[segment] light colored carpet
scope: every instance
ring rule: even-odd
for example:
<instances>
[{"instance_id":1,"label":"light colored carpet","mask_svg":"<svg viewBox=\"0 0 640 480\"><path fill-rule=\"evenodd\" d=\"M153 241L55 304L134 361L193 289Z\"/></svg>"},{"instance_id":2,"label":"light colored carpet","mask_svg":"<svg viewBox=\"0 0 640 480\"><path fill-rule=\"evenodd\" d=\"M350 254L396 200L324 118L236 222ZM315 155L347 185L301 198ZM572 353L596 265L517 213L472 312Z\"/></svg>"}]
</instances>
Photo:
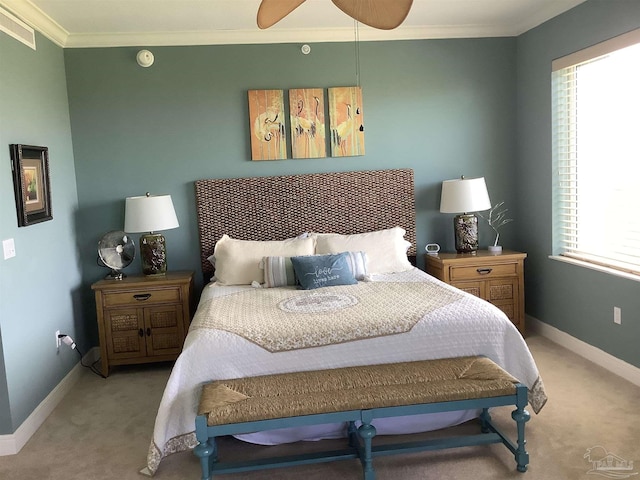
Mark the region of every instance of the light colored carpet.
<instances>
[{"instance_id":1,"label":"light colored carpet","mask_svg":"<svg viewBox=\"0 0 640 480\"><path fill-rule=\"evenodd\" d=\"M640 408L640 388L541 337L529 337L528 342L541 372L549 398L548 405L527 424L527 447L530 454L529 471L523 474L516 472L513 457L503 445L496 445L374 458L378 480L395 479L418 480L471 478L475 480L494 479L565 479L569 480L607 478L601 475L587 474L592 467L583 456L589 448L599 446L618 456L635 463L632 479L640 477ZM0 457L0 479L32 480L112 480L145 479L137 472L144 466L156 412L170 369L169 364L134 367L118 367L106 381L87 371L72 392L64 399L17 456ZM361 479L361 467L356 459L329 463L215 477L221 479ZM307 442L273 447L260 447L225 438L220 443L220 457L233 458L290 453L294 451L343 447L342 441ZM159 480L200 479L199 463L191 452L183 452L164 459L155 477ZM512 432L514 423L510 417L512 406L495 410L493 416L505 430ZM475 424L466 424L455 428L461 431L477 428ZM398 437L377 437L383 441L406 440ZM450 432L434 432L431 436Z\"/></svg>"}]
</instances>

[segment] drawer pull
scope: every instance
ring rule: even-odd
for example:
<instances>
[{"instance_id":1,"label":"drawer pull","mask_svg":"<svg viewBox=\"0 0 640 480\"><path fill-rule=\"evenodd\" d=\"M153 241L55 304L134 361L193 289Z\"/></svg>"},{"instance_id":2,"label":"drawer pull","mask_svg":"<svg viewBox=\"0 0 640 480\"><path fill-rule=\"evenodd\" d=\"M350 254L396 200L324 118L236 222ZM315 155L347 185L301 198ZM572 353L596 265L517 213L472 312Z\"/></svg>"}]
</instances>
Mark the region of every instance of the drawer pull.
<instances>
[{"instance_id":1,"label":"drawer pull","mask_svg":"<svg viewBox=\"0 0 640 480\"><path fill-rule=\"evenodd\" d=\"M148 300L151 296L152 295L148 293L146 294L137 294L133 295L134 298L139 301L143 301Z\"/></svg>"},{"instance_id":2,"label":"drawer pull","mask_svg":"<svg viewBox=\"0 0 640 480\"><path fill-rule=\"evenodd\" d=\"M493 269L491 268L478 268L476 271L481 275L486 275L491 273Z\"/></svg>"},{"instance_id":3,"label":"drawer pull","mask_svg":"<svg viewBox=\"0 0 640 480\"><path fill-rule=\"evenodd\" d=\"M146 332L147 336L151 336L151 329L149 328L147 328Z\"/></svg>"},{"instance_id":4,"label":"drawer pull","mask_svg":"<svg viewBox=\"0 0 640 480\"><path fill-rule=\"evenodd\" d=\"M140 337L143 337L144 336L144 332L142 328L140 328L138 333Z\"/></svg>"}]
</instances>

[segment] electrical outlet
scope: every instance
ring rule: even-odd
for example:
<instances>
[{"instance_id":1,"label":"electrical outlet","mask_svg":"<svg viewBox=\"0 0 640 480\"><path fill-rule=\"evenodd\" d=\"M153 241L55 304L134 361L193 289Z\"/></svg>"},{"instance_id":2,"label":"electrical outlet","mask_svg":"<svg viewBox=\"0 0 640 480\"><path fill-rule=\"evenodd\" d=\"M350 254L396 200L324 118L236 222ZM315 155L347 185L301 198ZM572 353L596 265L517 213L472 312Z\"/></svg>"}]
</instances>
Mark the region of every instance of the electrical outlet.
<instances>
[{"instance_id":1,"label":"electrical outlet","mask_svg":"<svg viewBox=\"0 0 640 480\"><path fill-rule=\"evenodd\" d=\"M60 332L59 330L56 330L55 334L56 344L56 348L59 349L61 345L61 339L59 338Z\"/></svg>"},{"instance_id":2,"label":"electrical outlet","mask_svg":"<svg viewBox=\"0 0 640 480\"><path fill-rule=\"evenodd\" d=\"M621 325L621 308L619 307L614 307L614 309L613 320L615 324Z\"/></svg>"}]
</instances>

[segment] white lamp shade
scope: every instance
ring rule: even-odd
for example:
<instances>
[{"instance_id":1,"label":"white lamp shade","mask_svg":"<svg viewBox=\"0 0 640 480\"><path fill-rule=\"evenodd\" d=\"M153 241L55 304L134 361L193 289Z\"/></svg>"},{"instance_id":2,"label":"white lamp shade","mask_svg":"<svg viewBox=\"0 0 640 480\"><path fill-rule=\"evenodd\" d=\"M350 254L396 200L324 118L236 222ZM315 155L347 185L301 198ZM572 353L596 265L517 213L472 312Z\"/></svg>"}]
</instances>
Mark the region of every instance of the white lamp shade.
<instances>
[{"instance_id":1,"label":"white lamp shade","mask_svg":"<svg viewBox=\"0 0 640 480\"><path fill-rule=\"evenodd\" d=\"M442 189L440 207L440 212L445 213L463 213L481 211L490 209L491 205L484 177L469 179L464 178L460 179L447 180L442 182Z\"/></svg>"},{"instance_id":2,"label":"white lamp shade","mask_svg":"<svg viewBox=\"0 0 640 480\"><path fill-rule=\"evenodd\" d=\"M161 195L155 196L146 194L146 196L127 197L125 205L125 220L124 231L130 233L152 232L176 228L179 226L172 200L170 195Z\"/></svg>"}]
</instances>

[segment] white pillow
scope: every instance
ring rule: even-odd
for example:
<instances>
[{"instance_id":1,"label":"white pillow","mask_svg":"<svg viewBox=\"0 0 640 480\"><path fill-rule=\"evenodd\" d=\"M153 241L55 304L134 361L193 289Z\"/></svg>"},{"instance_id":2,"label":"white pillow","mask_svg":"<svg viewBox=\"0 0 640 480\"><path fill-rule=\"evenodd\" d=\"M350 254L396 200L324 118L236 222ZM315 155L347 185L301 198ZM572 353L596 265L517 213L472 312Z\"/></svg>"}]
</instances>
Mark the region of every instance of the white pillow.
<instances>
[{"instance_id":1,"label":"white pillow","mask_svg":"<svg viewBox=\"0 0 640 480\"><path fill-rule=\"evenodd\" d=\"M399 226L388 229L352 235L328 234L315 234L316 244L316 254L323 254L338 253L346 251L362 251L366 253L367 259L366 269L368 274L393 273L409 270L413 268L407 257L407 250L412 244L404 239L405 230Z\"/></svg>"},{"instance_id":2,"label":"white pillow","mask_svg":"<svg viewBox=\"0 0 640 480\"><path fill-rule=\"evenodd\" d=\"M222 285L249 285L253 282L264 283L264 271L259 267L264 256L294 256L314 254L315 244L315 238L311 237L305 238L294 238L281 241L254 241L233 239L225 234L216 244L214 249L215 265L215 277L217 282Z\"/></svg>"}]
</instances>

